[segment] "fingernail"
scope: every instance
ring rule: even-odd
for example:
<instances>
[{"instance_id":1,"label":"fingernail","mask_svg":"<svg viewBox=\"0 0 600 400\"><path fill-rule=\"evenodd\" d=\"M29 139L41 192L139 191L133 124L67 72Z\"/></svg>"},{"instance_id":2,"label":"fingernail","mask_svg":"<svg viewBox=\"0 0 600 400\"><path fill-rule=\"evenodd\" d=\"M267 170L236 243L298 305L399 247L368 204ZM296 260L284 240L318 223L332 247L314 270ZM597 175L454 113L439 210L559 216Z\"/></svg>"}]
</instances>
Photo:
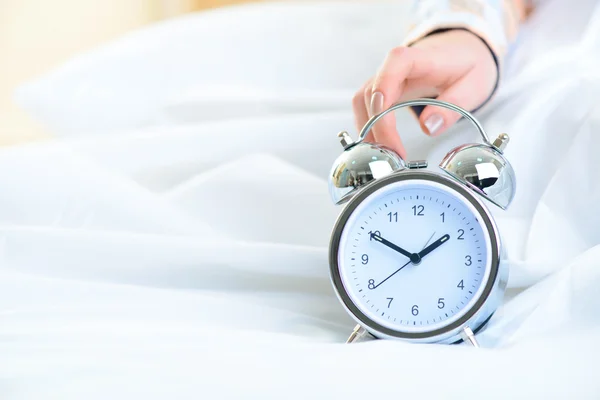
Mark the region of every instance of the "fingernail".
<instances>
[{"instance_id":1,"label":"fingernail","mask_svg":"<svg viewBox=\"0 0 600 400\"><path fill-rule=\"evenodd\" d=\"M370 108L370 115L371 117L375 115L379 114L383 111L384 99L383 93L379 92L374 92L372 95L371 99Z\"/></svg>"},{"instance_id":2,"label":"fingernail","mask_svg":"<svg viewBox=\"0 0 600 400\"><path fill-rule=\"evenodd\" d=\"M424 124L428 131L430 136L436 136L439 132L439 130L443 127L444 123L443 117L439 114L432 114L425 120Z\"/></svg>"}]
</instances>

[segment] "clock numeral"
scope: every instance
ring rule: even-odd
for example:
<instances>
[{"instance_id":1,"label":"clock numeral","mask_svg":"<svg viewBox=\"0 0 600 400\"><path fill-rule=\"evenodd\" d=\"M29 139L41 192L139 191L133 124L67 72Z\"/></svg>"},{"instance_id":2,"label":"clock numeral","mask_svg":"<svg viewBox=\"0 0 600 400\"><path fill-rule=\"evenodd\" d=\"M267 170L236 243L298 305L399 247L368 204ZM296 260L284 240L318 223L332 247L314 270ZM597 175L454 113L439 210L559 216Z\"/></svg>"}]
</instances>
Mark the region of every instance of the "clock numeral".
<instances>
[{"instance_id":1,"label":"clock numeral","mask_svg":"<svg viewBox=\"0 0 600 400\"><path fill-rule=\"evenodd\" d=\"M440 214L440 215L442 219L442 223L445 223L445 214L444 212Z\"/></svg>"},{"instance_id":2,"label":"clock numeral","mask_svg":"<svg viewBox=\"0 0 600 400\"><path fill-rule=\"evenodd\" d=\"M389 218L389 222L392 222L394 219L394 222L398 222L398 214L397 212L391 213L391 212L387 214Z\"/></svg>"},{"instance_id":3,"label":"clock numeral","mask_svg":"<svg viewBox=\"0 0 600 400\"><path fill-rule=\"evenodd\" d=\"M438 304L437 306L439 309L443 309L445 307L444 298L439 298L438 300Z\"/></svg>"},{"instance_id":4,"label":"clock numeral","mask_svg":"<svg viewBox=\"0 0 600 400\"><path fill-rule=\"evenodd\" d=\"M388 307L389 309L393 300L393 298L387 298L387 300L389 300Z\"/></svg>"},{"instance_id":5,"label":"clock numeral","mask_svg":"<svg viewBox=\"0 0 600 400\"><path fill-rule=\"evenodd\" d=\"M417 205L412 207L414 217L415 216L424 216L423 211L424 213L424 206L422 205Z\"/></svg>"},{"instance_id":6,"label":"clock numeral","mask_svg":"<svg viewBox=\"0 0 600 400\"><path fill-rule=\"evenodd\" d=\"M374 240L373 239L372 235L375 234L373 235L381 236L381 235L380 231L369 231L368 233L370 240Z\"/></svg>"},{"instance_id":7,"label":"clock numeral","mask_svg":"<svg viewBox=\"0 0 600 400\"><path fill-rule=\"evenodd\" d=\"M464 290L464 285L463 280L462 280L458 283L457 288L461 288L459 289Z\"/></svg>"},{"instance_id":8,"label":"clock numeral","mask_svg":"<svg viewBox=\"0 0 600 400\"><path fill-rule=\"evenodd\" d=\"M373 279L370 279L368 282L368 289L372 289L371 290L375 288L375 283Z\"/></svg>"},{"instance_id":9,"label":"clock numeral","mask_svg":"<svg viewBox=\"0 0 600 400\"><path fill-rule=\"evenodd\" d=\"M464 236L463 238L465 231L463 229L459 229L457 233L460 235L456 238L459 240L464 240Z\"/></svg>"},{"instance_id":10,"label":"clock numeral","mask_svg":"<svg viewBox=\"0 0 600 400\"><path fill-rule=\"evenodd\" d=\"M369 262L369 258L367 254L363 254L361 257L362 261L362 264L365 265Z\"/></svg>"},{"instance_id":11,"label":"clock numeral","mask_svg":"<svg viewBox=\"0 0 600 400\"><path fill-rule=\"evenodd\" d=\"M419 313L418 305L415 305L413 306L411 311L413 316L417 316Z\"/></svg>"},{"instance_id":12,"label":"clock numeral","mask_svg":"<svg viewBox=\"0 0 600 400\"><path fill-rule=\"evenodd\" d=\"M465 256L465 265L467 266L471 266L472 264L471 256L470 255L466 255L468 256Z\"/></svg>"}]
</instances>

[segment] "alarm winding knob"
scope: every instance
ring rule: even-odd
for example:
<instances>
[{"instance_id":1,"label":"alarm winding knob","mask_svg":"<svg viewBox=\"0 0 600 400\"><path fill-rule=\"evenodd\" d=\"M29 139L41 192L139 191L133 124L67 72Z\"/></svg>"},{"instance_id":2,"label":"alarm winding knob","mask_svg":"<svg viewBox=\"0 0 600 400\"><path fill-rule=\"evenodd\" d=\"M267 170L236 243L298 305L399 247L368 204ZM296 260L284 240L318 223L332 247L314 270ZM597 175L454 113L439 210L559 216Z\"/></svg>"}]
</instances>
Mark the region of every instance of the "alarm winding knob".
<instances>
[{"instance_id":1,"label":"alarm winding knob","mask_svg":"<svg viewBox=\"0 0 600 400\"><path fill-rule=\"evenodd\" d=\"M503 152L506 147L508 144L510 139L508 134L504 133L502 133L494 140L493 145L496 148L500 151Z\"/></svg>"},{"instance_id":2,"label":"alarm winding knob","mask_svg":"<svg viewBox=\"0 0 600 400\"><path fill-rule=\"evenodd\" d=\"M337 134L340 139L340 142L344 148L345 149L346 149L350 147L354 144L354 141L351 137L346 131L343 131Z\"/></svg>"}]
</instances>

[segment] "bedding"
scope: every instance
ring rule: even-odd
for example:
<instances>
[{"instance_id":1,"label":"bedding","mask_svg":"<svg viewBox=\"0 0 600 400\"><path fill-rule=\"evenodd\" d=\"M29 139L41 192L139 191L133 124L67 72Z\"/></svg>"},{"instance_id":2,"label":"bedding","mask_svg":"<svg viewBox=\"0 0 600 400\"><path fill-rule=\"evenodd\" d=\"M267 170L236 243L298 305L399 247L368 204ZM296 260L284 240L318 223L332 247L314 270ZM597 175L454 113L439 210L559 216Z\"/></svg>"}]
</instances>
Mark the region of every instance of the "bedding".
<instances>
[{"instance_id":1,"label":"bedding","mask_svg":"<svg viewBox=\"0 0 600 400\"><path fill-rule=\"evenodd\" d=\"M337 300L328 279L327 248L329 234L340 209L330 204L325 177L341 149L335 134L345 128L356 134L350 109L351 93L403 34L399 23L387 23L403 17L401 2L342 3L338 2L264 4L230 8L178 19L133 34L76 59L18 90L17 99L29 112L56 132L55 140L0 149L0 394L3 399L258 398L466 398L600 398L597 364L600 357L600 212L599 101L600 8L595 1L582 1L579 9L559 0L546 3L531 17L507 61L505 80L495 99L477 114L490 134L509 132L512 140L506 154L518 174L517 196L508 212L492 209L507 246L510 264L509 288L505 303L478 337L484 349L370 340L352 345L343 344L354 325ZM453 146L475 139L477 134L461 123L436 141L423 136L409 114L398 114L398 123L411 156L437 161ZM224 36L206 34L217 28Z\"/></svg>"}]
</instances>

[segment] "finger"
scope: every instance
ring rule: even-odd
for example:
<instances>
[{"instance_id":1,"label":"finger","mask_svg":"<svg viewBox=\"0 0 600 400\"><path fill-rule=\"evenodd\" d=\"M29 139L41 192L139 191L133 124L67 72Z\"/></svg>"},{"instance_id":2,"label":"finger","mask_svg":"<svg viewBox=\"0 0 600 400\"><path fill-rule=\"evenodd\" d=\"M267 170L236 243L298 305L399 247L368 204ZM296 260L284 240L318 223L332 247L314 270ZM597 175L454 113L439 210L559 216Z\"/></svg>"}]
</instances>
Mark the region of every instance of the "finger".
<instances>
[{"instance_id":1,"label":"finger","mask_svg":"<svg viewBox=\"0 0 600 400\"><path fill-rule=\"evenodd\" d=\"M406 81L418 79L423 86L435 87L447 80L448 74L448 69L439 68L438 54L430 50L417 48L398 47L390 51L379 70L374 80L372 93L381 92L385 99L384 106L388 106L392 103L401 98L406 85Z\"/></svg>"},{"instance_id":2,"label":"finger","mask_svg":"<svg viewBox=\"0 0 600 400\"><path fill-rule=\"evenodd\" d=\"M372 94L373 78L371 78L366 86L365 85L363 96L365 107L367 111L368 117L366 118L370 119L373 115L371 112L371 106L370 106ZM372 128L367 135L367 141L372 142L376 142L376 140Z\"/></svg>"},{"instance_id":3,"label":"finger","mask_svg":"<svg viewBox=\"0 0 600 400\"><path fill-rule=\"evenodd\" d=\"M396 128L396 119L393 112L386 115L375 123L371 131L375 141L397 152L402 158L406 158L406 152ZM386 110L384 95L380 91L373 92L374 85L372 85L365 90L366 106L369 112L369 116L372 117Z\"/></svg>"},{"instance_id":4,"label":"finger","mask_svg":"<svg viewBox=\"0 0 600 400\"><path fill-rule=\"evenodd\" d=\"M488 97L493 87L493 83L489 83L490 79L486 76L478 76L478 71L472 71L441 92L437 99L457 105L467 110L473 110L482 104ZM461 118L460 114L451 110L437 106L426 106L420 116L419 120L421 127L425 133L431 136L437 136L446 131Z\"/></svg>"},{"instance_id":5,"label":"finger","mask_svg":"<svg viewBox=\"0 0 600 400\"><path fill-rule=\"evenodd\" d=\"M370 96L368 107L370 116L379 114L401 98L409 80L419 80L422 85L431 87L435 83L442 79L437 77L430 78L433 67L432 57L423 50L403 47L399 47L392 50L386 58L374 80L373 85L369 92ZM389 114L375 124L373 131L375 140L398 152L402 157L406 158L406 152L396 128L396 119L394 115Z\"/></svg>"},{"instance_id":6,"label":"finger","mask_svg":"<svg viewBox=\"0 0 600 400\"><path fill-rule=\"evenodd\" d=\"M368 120L369 116L368 111L365 104L365 89L372 87L372 77L357 91L352 100L354 116L355 124L357 131L360 132ZM374 139L372 133L369 133L365 140L373 143Z\"/></svg>"},{"instance_id":7,"label":"finger","mask_svg":"<svg viewBox=\"0 0 600 400\"><path fill-rule=\"evenodd\" d=\"M397 131L395 114L392 112L379 119L373 126L372 131L375 141L393 150L397 153L404 159L406 159L406 151L401 139Z\"/></svg>"}]
</instances>

